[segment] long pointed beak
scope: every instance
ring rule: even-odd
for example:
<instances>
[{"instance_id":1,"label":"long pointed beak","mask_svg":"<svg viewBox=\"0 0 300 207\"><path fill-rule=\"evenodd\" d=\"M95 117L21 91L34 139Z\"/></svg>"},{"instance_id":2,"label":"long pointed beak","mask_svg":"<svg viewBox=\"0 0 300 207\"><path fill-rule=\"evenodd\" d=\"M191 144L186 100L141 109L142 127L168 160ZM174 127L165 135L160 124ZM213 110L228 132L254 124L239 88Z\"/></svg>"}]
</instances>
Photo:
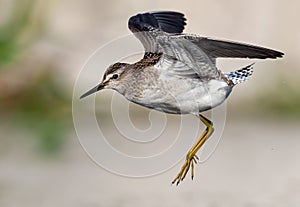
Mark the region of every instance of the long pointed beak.
<instances>
[{"instance_id":1,"label":"long pointed beak","mask_svg":"<svg viewBox=\"0 0 300 207\"><path fill-rule=\"evenodd\" d=\"M88 91L82 95L80 96L80 100L81 99L94 93L104 88L104 84L102 83L100 83L100 84L93 88Z\"/></svg>"}]
</instances>

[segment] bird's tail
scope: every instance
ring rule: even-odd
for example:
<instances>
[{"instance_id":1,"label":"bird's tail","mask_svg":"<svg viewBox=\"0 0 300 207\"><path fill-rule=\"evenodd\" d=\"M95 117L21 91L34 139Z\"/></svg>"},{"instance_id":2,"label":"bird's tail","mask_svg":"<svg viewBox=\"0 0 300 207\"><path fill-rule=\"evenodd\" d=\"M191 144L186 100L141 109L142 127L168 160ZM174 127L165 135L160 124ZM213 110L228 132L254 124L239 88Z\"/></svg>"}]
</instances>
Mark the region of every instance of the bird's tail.
<instances>
[{"instance_id":1,"label":"bird's tail","mask_svg":"<svg viewBox=\"0 0 300 207\"><path fill-rule=\"evenodd\" d=\"M241 83L248 80L251 76L253 73L253 67L254 63L251 64L241 69L237 70L233 72L225 73L224 75L230 80L231 80L234 85Z\"/></svg>"}]
</instances>

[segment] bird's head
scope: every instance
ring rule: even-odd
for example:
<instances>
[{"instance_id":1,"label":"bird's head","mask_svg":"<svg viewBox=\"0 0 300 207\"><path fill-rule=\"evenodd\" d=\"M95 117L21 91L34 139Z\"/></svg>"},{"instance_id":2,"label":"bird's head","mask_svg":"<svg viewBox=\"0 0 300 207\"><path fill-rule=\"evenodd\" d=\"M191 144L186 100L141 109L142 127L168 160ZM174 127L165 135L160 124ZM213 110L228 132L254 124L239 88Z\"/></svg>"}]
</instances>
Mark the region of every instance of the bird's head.
<instances>
[{"instance_id":1,"label":"bird's head","mask_svg":"<svg viewBox=\"0 0 300 207\"><path fill-rule=\"evenodd\" d=\"M121 79L123 76L124 72L129 64L125 63L120 63L118 62L108 67L106 71L103 76L102 80L99 84L82 95L80 98L81 99L85 97L103 89L113 89L117 90L119 86L119 83Z\"/></svg>"}]
</instances>

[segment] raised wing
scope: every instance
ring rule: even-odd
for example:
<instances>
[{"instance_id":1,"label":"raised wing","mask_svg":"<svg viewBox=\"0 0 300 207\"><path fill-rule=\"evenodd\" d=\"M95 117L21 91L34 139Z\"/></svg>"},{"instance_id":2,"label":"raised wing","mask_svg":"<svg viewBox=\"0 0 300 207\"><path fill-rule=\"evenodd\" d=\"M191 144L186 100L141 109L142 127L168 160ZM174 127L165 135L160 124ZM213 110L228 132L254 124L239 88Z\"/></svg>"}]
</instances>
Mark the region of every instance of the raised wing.
<instances>
[{"instance_id":1,"label":"raised wing","mask_svg":"<svg viewBox=\"0 0 300 207\"><path fill-rule=\"evenodd\" d=\"M216 78L220 77L220 71L218 71L215 65L215 59L219 57L244 58L255 58L260 59L281 57L285 54L274 50L252 45L234 42L220 40L216 40L204 37L200 37L195 35L181 34L184 28L186 19L182 13L170 11L162 11L158 12L149 12L135 15L130 18L128 24L129 28L141 42L145 49L144 59L151 57L151 53L162 53L163 56L159 63L163 66L173 65L176 68L172 71L180 75L197 76L200 78ZM177 60L181 63L176 63Z\"/></svg>"},{"instance_id":2,"label":"raised wing","mask_svg":"<svg viewBox=\"0 0 300 207\"><path fill-rule=\"evenodd\" d=\"M247 44L229 41L220 40L216 40L204 37L200 37L196 35L181 34L183 31L186 24L186 19L182 13L171 11L160 11L156 12L149 12L135 15L130 18L128 22L129 29L134 33L144 46L146 52L158 52L159 50L156 44L155 38L150 31L156 30L166 32L183 38L190 41L198 46L205 53L210 57L213 62L215 58L221 57L226 58L251 58L262 59L271 58L275 59L283 56L284 54L281 52L266 48Z\"/></svg>"},{"instance_id":3,"label":"raised wing","mask_svg":"<svg viewBox=\"0 0 300 207\"><path fill-rule=\"evenodd\" d=\"M176 75L200 78L216 78L220 77L220 73L216 68L211 59L201 49L201 48L189 40L184 38L181 34L184 28L186 19L182 13L169 11L162 11L160 12L153 12L138 14L130 18L128 22L129 28L141 42L145 49L145 53L144 58L148 58L148 53L162 53L163 55L158 64L163 68L168 70Z\"/></svg>"},{"instance_id":4,"label":"raised wing","mask_svg":"<svg viewBox=\"0 0 300 207\"><path fill-rule=\"evenodd\" d=\"M281 57L285 54L284 53L270 49L258 46L247 44L235 42L220 40L216 40L204 37L200 37L195 35L188 35L184 34L180 36L192 42L202 49L209 57L214 58L222 57L225 58L249 58L262 59L271 58L273 59Z\"/></svg>"}]
</instances>

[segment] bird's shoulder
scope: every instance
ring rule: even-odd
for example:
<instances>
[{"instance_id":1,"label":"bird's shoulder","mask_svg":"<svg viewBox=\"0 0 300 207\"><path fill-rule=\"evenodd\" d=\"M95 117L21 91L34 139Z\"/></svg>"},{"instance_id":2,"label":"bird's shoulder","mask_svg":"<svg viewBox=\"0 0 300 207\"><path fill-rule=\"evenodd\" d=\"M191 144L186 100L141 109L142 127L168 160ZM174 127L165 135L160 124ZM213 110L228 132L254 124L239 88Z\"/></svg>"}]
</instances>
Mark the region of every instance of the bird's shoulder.
<instances>
[{"instance_id":1,"label":"bird's shoulder","mask_svg":"<svg viewBox=\"0 0 300 207\"><path fill-rule=\"evenodd\" d=\"M161 53L150 52L146 52L144 55L144 57L139 61L133 64L133 68L138 69L143 69L147 67L154 66L161 58L163 54Z\"/></svg>"}]
</instances>

